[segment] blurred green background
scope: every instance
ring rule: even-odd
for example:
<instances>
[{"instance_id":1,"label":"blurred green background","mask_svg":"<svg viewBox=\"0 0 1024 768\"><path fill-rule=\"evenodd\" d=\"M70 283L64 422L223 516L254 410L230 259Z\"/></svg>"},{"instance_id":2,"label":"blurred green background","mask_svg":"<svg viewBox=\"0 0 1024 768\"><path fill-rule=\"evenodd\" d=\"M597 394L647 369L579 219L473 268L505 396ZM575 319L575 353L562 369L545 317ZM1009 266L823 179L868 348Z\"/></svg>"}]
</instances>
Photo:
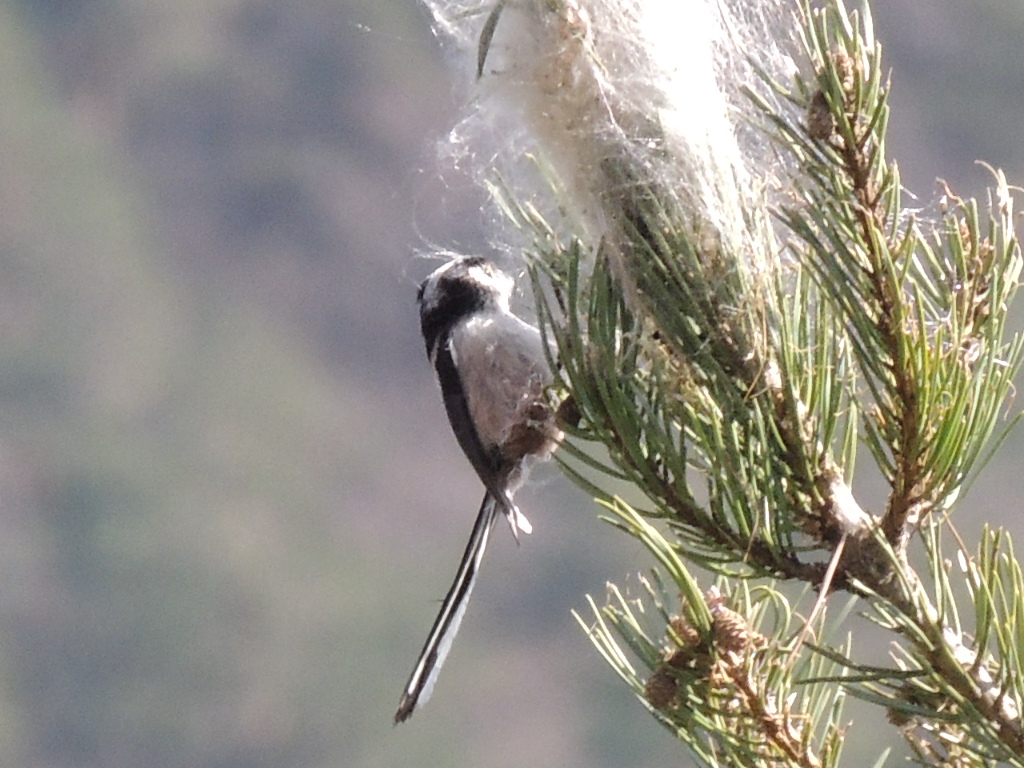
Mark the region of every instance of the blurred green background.
<instances>
[{"instance_id":1,"label":"blurred green background","mask_svg":"<svg viewBox=\"0 0 1024 768\"><path fill-rule=\"evenodd\" d=\"M472 252L484 243L480 193L439 171L433 148L456 117L449 74L423 8L408 0L0 0L0 765L46 768L212 768L445 766L636 767L686 764L674 741L640 710L604 666L568 612L649 562L637 545L597 522L593 505L546 466L522 499L538 531L518 548L498 534L462 634L430 705L400 729L390 725L397 699L467 537L480 489L449 433L418 333L413 289L431 265L412 256L432 243ZM884 0L876 4L876 26L894 71L891 153L925 206L942 176L961 194L980 194L989 177L976 158L1006 168L1012 184L1024 182L1022 4ZM961 506L957 523L968 536L988 519L1020 531L1022 435L1016 433ZM881 745L876 732L851 748L873 756Z\"/></svg>"}]
</instances>

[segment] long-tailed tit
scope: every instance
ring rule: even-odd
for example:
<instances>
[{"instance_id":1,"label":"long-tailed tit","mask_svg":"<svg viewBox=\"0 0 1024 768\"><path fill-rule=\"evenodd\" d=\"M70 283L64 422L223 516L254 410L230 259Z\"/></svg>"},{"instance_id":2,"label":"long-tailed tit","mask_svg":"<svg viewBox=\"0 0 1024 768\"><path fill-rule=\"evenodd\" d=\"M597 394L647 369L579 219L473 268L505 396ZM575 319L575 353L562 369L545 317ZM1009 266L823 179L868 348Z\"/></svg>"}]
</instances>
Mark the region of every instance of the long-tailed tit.
<instances>
[{"instance_id":1,"label":"long-tailed tit","mask_svg":"<svg viewBox=\"0 0 1024 768\"><path fill-rule=\"evenodd\" d=\"M449 262L432 273L418 289L418 303L426 350L437 375L450 424L460 445L486 489L472 533L453 582L402 695L394 722L403 722L428 699L465 612L491 530L500 513L504 514L518 542L518 532L531 533L532 527L513 501L514 492L521 486L529 458L548 458L561 438L544 391L551 377L539 331L512 314L508 305L514 289L513 280L482 257L462 257Z\"/></svg>"}]
</instances>

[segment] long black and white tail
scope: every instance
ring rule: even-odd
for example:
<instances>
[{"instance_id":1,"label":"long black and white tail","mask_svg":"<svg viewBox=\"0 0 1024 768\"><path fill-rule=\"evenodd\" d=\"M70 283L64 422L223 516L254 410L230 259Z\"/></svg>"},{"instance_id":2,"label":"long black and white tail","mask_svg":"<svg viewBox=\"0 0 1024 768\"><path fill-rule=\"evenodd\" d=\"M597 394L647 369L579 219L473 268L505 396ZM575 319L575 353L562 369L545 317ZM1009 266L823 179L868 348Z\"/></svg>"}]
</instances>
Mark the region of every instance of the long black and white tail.
<instances>
[{"instance_id":1,"label":"long black and white tail","mask_svg":"<svg viewBox=\"0 0 1024 768\"><path fill-rule=\"evenodd\" d=\"M419 705L426 703L431 694L439 672L451 648L452 643L464 616L490 534L499 513L499 506L491 494L486 493L457 572L402 695L395 717L395 724L406 721Z\"/></svg>"}]
</instances>

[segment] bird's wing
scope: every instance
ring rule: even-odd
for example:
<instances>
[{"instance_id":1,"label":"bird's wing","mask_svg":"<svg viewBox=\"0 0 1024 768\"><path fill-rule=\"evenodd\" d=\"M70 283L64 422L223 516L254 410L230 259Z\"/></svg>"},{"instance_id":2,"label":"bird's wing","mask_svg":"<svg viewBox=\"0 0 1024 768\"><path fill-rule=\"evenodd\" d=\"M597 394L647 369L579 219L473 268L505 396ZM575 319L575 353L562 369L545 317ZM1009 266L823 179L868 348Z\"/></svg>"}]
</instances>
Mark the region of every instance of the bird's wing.
<instances>
[{"instance_id":1,"label":"bird's wing","mask_svg":"<svg viewBox=\"0 0 1024 768\"><path fill-rule=\"evenodd\" d=\"M425 703L429 698L441 667L447 656L465 613L493 525L497 517L497 506L491 494L486 493L458 570L402 695L395 717L395 723L403 722L411 716L418 705Z\"/></svg>"},{"instance_id":2,"label":"bird's wing","mask_svg":"<svg viewBox=\"0 0 1024 768\"><path fill-rule=\"evenodd\" d=\"M459 444L487 490L504 512L517 542L519 529L528 534L532 531L532 526L515 504L506 486L508 467L503 466L502 458L496 447L489 450L483 443L475 427L459 372L451 348L445 344L440 344L433 354L433 361L437 377L441 387L443 400L450 424Z\"/></svg>"}]
</instances>

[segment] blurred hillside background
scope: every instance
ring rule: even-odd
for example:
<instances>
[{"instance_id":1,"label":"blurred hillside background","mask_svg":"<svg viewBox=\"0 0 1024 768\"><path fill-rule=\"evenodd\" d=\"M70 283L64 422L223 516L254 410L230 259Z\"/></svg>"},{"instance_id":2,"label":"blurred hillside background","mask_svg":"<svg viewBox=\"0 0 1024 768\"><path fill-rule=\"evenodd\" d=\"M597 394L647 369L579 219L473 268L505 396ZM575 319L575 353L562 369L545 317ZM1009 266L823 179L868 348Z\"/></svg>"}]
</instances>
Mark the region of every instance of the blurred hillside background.
<instances>
[{"instance_id":1,"label":"blurred hillside background","mask_svg":"<svg viewBox=\"0 0 1024 768\"><path fill-rule=\"evenodd\" d=\"M460 640L429 706L401 729L390 725L397 698L467 538L480 489L450 435L418 333L413 290L432 264L412 257L432 242L467 252L482 248L480 196L440 171L433 149L455 118L451 81L425 11L409 0L0 0L0 765L39 768L227 768L435 766L641 768L685 763L672 739L638 708L598 658L568 612L649 562L639 547L597 521L594 506L547 467L522 500L538 531L518 548L499 531ZM924 206L943 177L961 195L980 195L990 176L975 160L1006 168L1011 183L1024 183L1024 98L1024 5L1018 3L879 0L875 24L894 74L891 154ZM1024 432L1017 431L958 509L958 525L969 540L985 520L1008 525L1020 539ZM863 743L873 757L880 745L877 732Z\"/></svg>"}]
</instances>

